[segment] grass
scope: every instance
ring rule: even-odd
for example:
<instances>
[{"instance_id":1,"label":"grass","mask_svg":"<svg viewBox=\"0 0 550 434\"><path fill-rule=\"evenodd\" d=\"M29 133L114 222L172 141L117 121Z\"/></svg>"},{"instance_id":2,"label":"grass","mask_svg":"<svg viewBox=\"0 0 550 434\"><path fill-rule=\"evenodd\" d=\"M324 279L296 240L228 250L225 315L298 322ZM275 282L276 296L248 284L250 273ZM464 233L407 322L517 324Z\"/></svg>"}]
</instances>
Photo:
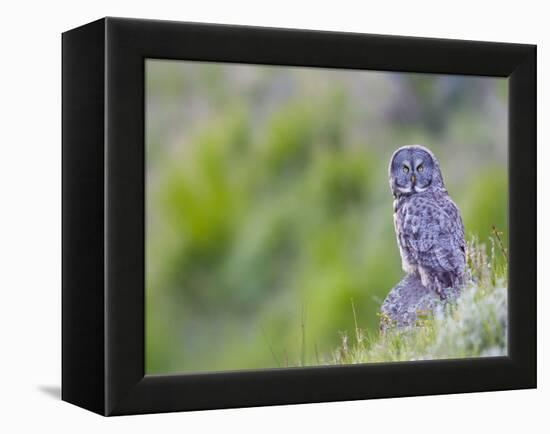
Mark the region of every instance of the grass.
<instances>
[{"instance_id":1,"label":"grass","mask_svg":"<svg viewBox=\"0 0 550 434\"><path fill-rule=\"evenodd\" d=\"M459 298L451 304L442 305L440 309L432 314L422 317L414 327L400 330L392 329L383 334L365 333L358 325L353 304L352 309L356 325L352 338L346 333L342 333L340 345L327 362L329 364L350 364L401 361L468 358L473 357L503 356L507 354L507 252L503 245L501 234L493 228L493 235L488 246L473 239L467 243L467 262L469 278Z\"/></svg>"}]
</instances>

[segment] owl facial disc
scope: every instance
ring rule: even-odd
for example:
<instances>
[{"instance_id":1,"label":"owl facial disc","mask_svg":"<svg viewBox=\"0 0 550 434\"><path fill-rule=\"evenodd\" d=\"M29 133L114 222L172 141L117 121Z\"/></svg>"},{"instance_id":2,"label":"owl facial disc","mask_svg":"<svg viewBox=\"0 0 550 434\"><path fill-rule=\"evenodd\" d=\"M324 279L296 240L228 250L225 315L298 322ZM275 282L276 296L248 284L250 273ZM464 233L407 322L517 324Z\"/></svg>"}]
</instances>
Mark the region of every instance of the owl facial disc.
<instances>
[{"instance_id":1,"label":"owl facial disc","mask_svg":"<svg viewBox=\"0 0 550 434\"><path fill-rule=\"evenodd\" d=\"M433 187L434 188L443 191L445 190L438 163L433 154L426 147L416 145L399 148L392 156L389 167L389 174L390 186L395 197L417 193L421 193Z\"/></svg>"}]
</instances>

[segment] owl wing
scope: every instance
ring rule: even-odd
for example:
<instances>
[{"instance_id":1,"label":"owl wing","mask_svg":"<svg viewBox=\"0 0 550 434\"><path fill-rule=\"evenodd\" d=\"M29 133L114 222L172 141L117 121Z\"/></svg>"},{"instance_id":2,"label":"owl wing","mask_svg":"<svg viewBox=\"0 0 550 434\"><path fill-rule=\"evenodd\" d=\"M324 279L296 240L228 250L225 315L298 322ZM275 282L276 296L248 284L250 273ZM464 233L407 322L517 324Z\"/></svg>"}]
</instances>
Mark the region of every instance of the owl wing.
<instances>
[{"instance_id":1,"label":"owl wing","mask_svg":"<svg viewBox=\"0 0 550 434\"><path fill-rule=\"evenodd\" d=\"M403 210L401 242L406 246L409 253L418 265L436 272L452 272L457 274L462 273L465 261L464 231L462 221L456 205L447 197L440 200L432 200L422 197L412 198Z\"/></svg>"}]
</instances>

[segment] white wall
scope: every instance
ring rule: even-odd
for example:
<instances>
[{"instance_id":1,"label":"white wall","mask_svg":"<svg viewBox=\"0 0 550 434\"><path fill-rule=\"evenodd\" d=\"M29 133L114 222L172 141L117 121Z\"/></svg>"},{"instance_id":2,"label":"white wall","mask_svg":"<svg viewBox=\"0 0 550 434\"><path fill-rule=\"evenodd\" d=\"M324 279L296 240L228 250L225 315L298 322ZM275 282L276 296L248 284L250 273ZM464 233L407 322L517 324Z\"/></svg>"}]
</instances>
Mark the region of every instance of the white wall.
<instances>
[{"instance_id":1,"label":"white wall","mask_svg":"<svg viewBox=\"0 0 550 434\"><path fill-rule=\"evenodd\" d=\"M260 432L284 434L291 432L394 432L405 429L409 432L438 433L543 431L534 427L548 426L549 377L544 365L548 363L548 318L544 311L548 304L547 292L539 289L539 390L353 402L187 413L105 419L55 399L60 382L60 229L61 32L105 15L359 32L531 43L539 44L539 144L547 144L548 138L550 60L546 50L550 40L544 2L526 0L507 7L503 1L368 1L354 2L341 0L324 7L319 0L308 3L295 0L270 2L235 0L166 1L156 0L147 2L102 0L82 2L41 1L2 4L0 90L0 275L0 370L2 377L0 384L0 431L8 433L30 429L65 432L167 432ZM547 287L550 281L541 266L549 262L550 228L539 223L539 249L540 289ZM544 172L549 166L550 146L539 146L539 178L545 180ZM539 222L549 217L549 200L539 183Z\"/></svg>"}]
</instances>

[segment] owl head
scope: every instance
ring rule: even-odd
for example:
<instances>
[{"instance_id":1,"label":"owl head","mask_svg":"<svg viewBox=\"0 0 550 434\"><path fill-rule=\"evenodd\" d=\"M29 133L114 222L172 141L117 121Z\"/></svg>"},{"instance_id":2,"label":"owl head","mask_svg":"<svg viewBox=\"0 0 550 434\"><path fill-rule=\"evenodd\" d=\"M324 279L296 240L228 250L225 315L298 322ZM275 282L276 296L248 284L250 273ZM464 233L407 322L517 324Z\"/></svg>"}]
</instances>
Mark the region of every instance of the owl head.
<instances>
[{"instance_id":1,"label":"owl head","mask_svg":"<svg viewBox=\"0 0 550 434\"><path fill-rule=\"evenodd\" d=\"M389 180L391 189L394 197L406 196L423 192L429 190L438 190L446 192L438 161L430 150L420 145L403 146L395 151L390 161L389 168Z\"/></svg>"}]
</instances>

